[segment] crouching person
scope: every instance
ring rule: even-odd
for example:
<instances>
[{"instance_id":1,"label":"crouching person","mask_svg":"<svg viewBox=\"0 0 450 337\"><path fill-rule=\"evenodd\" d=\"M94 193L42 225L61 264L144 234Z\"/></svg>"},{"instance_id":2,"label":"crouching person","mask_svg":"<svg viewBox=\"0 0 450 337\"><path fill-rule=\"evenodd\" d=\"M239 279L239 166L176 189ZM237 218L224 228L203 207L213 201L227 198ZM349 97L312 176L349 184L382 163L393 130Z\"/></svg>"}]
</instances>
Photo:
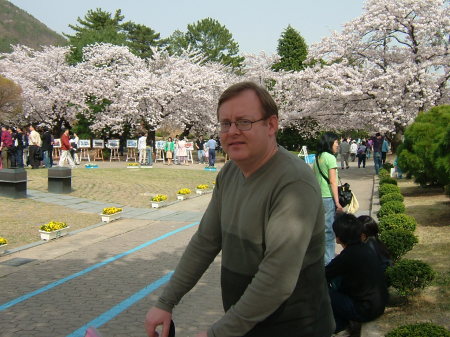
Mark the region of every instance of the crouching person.
<instances>
[{"instance_id":1,"label":"crouching person","mask_svg":"<svg viewBox=\"0 0 450 337\"><path fill-rule=\"evenodd\" d=\"M334 221L333 227L336 237L336 243L343 245L343 251L326 266L326 277L329 284L329 290L336 327L336 333L346 329L350 330L350 336L360 336L361 322L367 322L375 319L383 314L388 298L387 286L385 282L384 271L375 252L369 246L361 241L362 226L355 216L350 214L343 214Z\"/></svg>"}]
</instances>

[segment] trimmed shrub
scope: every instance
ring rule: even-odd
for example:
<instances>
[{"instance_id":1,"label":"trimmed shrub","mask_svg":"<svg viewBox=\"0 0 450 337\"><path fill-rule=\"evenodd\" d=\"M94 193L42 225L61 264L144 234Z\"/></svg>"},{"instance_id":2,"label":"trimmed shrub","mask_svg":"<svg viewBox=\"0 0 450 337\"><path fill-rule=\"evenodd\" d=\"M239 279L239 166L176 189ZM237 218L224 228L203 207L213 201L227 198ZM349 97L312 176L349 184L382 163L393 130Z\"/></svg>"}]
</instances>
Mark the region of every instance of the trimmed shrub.
<instances>
[{"instance_id":1,"label":"trimmed shrub","mask_svg":"<svg viewBox=\"0 0 450 337\"><path fill-rule=\"evenodd\" d=\"M393 266L386 269L386 276L389 284L396 289L401 296L409 297L415 292L420 289L423 289L431 284L435 276L435 273L428 264L419 260L402 259Z\"/></svg>"},{"instance_id":2,"label":"trimmed shrub","mask_svg":"<svg viewBox=\"0 0 450 337\"><path fill-rule=\"evenodd\" d=\"M387 170L382 168L381 170L380 168L378 175L380 179L387 178L385 177L390 177L390 172Z\"/></svg>"},{"instance_id":3,"label":"trimmed shrub","mask_svg":"<svg viewBox=\"0 0 450 337\"><path fill-rule=\"evenodd\" d=\"M414 233L417 224L415 218L401 213L399 214L391 214L384 217L379 221L379 229L380 233L386 230L395 229L402 229L407 230Z\"/></svg>"},{"instance_id":4,"label":"trimmed shrub","mask_svg":"<svg viewBox=\"0 0 450 337\"><path fill-rule=\"evenodd\" d=\"M380 235L380 239L385 245L391 255L392 261L397 261L405 254L412 249L415 244L418 243L418 238L410 231L403 229L392 229L383 231Z\"/></svg>"},{"instance_id":5,"label":"trimmed shrub","mask_svg":"<svg viewBox=\"0 0 450 337\"><path fill-rule=\"evenodd\" d=\"M382 218L388 215L393 214L404 213L405 211L405 207L402 201L389 201L382 205L380 209L377 214L378 218Z\"/></svg>"},{"instance_id":6,"label":"trimmed shrub","mask_svg":"<svg viewBox=\"0 0 450 337\"><path fill-rule=\"evenodd\" d=\"M384 337L444 337L450 337L450 332L445 328L441 326L436 325L432 323L418 323L416 324L404 325L394 329L387 333Z\"/></svg>"},{"instance_id":7,"label":"trimmed shrub","mask_svg":"<svg viewBox=\"0 0 450 337\"><path fill-rule=\"evenodd\" d=\"M381 184L379 188L379 196L380 198L384 195L386 194L395 192L400 193L400 190L398 186L390 184Z\"/></svg>"},{"instance_id":8,"label":"trimmed shrub","mask_svg":"<svg viewBox=\"0 0 450 337\"><path fill-rule=\"evenodd\" d=\"M404 200L404 198L402 194L398 193L390 193L383 195L380 200L380 205L382 205L388 202L393 201L399 201L403 202Z\"/></svg>"},{"instance_id":9,"label":"trimmed shrub","mask_svg":"<svg viewBox=\"0 0 450 337\"><path fill-rule=\"evenodd\" d=\"M390 184L397 185L397 180L393 178L389 177L382 177L384 178L380 179L380 185L385 184Z\"/></svg>"},{"instance_id":10,"label":"trimmed shrub","mask_svg":"<svg viewBox=\"0 0 450 337\"><path fill-rule=\"evenodd\" d=\"M389 170L395 166L393 164L389 162L385 162L382 166L382 168L388 171L389 172L391 171Z\"/></svg>"}]
</instances>

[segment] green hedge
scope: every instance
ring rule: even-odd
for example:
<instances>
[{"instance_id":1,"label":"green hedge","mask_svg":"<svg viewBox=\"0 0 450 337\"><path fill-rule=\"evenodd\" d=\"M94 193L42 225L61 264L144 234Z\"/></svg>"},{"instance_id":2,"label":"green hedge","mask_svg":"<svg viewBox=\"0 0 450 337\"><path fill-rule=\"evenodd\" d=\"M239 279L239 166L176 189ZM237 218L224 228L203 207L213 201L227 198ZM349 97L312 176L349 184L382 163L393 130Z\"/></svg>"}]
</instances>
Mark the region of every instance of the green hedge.
<instances>
[{"instance_id":1,"label":"green hedge","mask_svg":"<svg viewBox=\"0 0 450 337\"><path fill-rule=\"evenodd\" d=\"M387 333L384 337L450 337L450 332L445 328L441 326L436 325L432 323L418 323L416 324L404 325L394 329Z\"/></svg>"},{"instance_id":2,"label":"green hedge","mask_svg":"<svg viewBox=\"0 0 450 337\"><path fill-rule=\"evenodd\" d=\"M407 230L414 233L417 224L415 218L405 214L399 213L401 214L392 214L385 216L379 220L379 227L380 233L386 230L395 229L402 229Z\"/></svg>"},{"instance_id":3,"label":"green hedge","mask_svg":"<svg viewBox=\"0 0 450 337\"><path fill-rule=\"evenodd\" d=\"M380 179L381 179L385 178L390 177L390 172L387 170L382 168L381 170L380 168L378 175Z\"/></svg>"},{"instance_id":4,"label":"green hedge","mask_svg":"<svg viewBox=\"0 0 450 337\"><path fill-rule=\"evenodd\" d=\"M414 244L418 243L418 238L410 231L403 229L392 229L383 231L380 235L380 239L385 245L391 255L392 261L397 261L404 255L413 248Z\"/></svg>"},{"instance_id":5,"label":"green hedge","mask_svg":"<svg viewBox=\"0 0 450 337\"><path fill-rule=\"evenodd\" d=\"M391 214L395 214L404 213L405 211L405 207L402 201L389 201L382 205L380 209L377 214L378 218L380 219L386 216Z\"/></svg>"},{"instance_id":6,"label":"green hedge","mask_svg":"<svg viewBox=\"0 0 450 337\"><path fill-rule=\"evenodd\" d=\"M379 187L379 195L380 199L383 195L390 193L395 193L393 192L400 193L400 189L398 186L390 184L381 184Z\"/></svg>"},{"instance_id":7,"label":"green hedge","mask_svg":"<svg viewBox=\"0 0 450 337\"><path fill-rule=\"evenodd\" d=\"M380 185L385 184L390 184L397 185L397 180L393 178L389 177L382 177L384 178L380 179Z\"/></svg>"},{"instance_id":8,"label":"green hedge","mask_svg":"<svg viewBox=\"0 0 450 337\"><path fill-rule=\"evenodd\" d=\"M402 259L393 266L386 269L386 276L389 284L397 290L400 295L408 297L412 295L416 290L422 289L431 284L435 276L435 273L427 263L417 260Z\"/></svg>"},{"instance_id":9,"label":"green hedge","mask_svg":"<svg viewBox=\"0 0 450 337\"><path fill-rule=\"evenodd\" d=\"M397 193L393 192L395 193L390 193L383 195L380 199L380 205L382 205L388 202L393 201L399 201L403 202L404 200L404 198L402 194L401 193Z\"/></svg>"}]
</instances>

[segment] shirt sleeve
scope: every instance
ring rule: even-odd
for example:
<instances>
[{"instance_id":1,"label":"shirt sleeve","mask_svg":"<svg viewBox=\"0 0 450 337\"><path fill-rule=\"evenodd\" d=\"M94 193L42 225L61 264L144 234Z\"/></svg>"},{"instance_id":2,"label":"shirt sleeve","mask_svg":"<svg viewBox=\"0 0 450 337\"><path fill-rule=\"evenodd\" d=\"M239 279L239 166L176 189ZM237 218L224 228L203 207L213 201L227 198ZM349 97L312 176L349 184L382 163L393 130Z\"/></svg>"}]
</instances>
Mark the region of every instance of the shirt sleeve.
<instances>
[{"instance_id":1,"label":"shirt sleeve","mask_svg":"<svg viewBox=\"0 0 450 337\"><path fill-rule=\"evenodd\" d=\"M208 331L208 337L220 337L243 336L257 324L265 319L277 309L294 291L316 222L320 206L320 194L311 186L304 183L297 182L288 185L280 190L272 203L268 222L265 227L265 240L266 248L263 259L259 265L258 270L253 279L237 303L230 308ZM317 194L317 198L311 197Z\"/></svg>"},{"instance_id":2,"label":"shirt sleeve","mask_svg":"<svg viewBox=\"0 0 450 337\"><path fill-rule=\"evenodd\" d=\"M179 262L169 283L164 290L156 305L159 308L171 312L174 306L178 303L185 294L192 289L214 259L221 250L221 241L220 218L217 203L217 186L208 207L200 223L199 228L190 241L182 257Z\"/></svg>"}]
</instances>

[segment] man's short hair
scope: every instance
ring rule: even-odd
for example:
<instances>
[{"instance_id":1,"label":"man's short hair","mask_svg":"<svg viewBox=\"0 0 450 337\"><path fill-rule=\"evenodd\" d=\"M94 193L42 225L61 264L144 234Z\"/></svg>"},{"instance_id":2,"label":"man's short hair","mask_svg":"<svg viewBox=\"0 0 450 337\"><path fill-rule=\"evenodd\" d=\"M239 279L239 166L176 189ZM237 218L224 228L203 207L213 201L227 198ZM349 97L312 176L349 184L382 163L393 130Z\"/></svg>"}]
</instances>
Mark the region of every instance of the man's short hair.
<instances>
[{"instance_id":1,"label":"man's short hair","mask_svg":"<svg viewBox=\"0 0 450 337\"><path fill-rule=\"evenodd\" d=\"M361 242L362 225L353 214L347 214L346 213L337 216L332 226L336 237L338 237L341 242L342 243L347 245L356 243Z\"/></svg>"},{"instance_id":2,"label":"man's short hair","mask_svg":"<svg viewBox=\"0 0 450 337\"><path fill-rule=\"evenodd\" d=\"M278 108L275 102L268 91L264 88L251 81L246 81L237 83L227 88L221 95L218 102L217 111L217 118L220 106L225 102L239 95L244 91L249 90L253 91L258 97L262 107L263 111L263 117L266 119L273 115L278 116Z\"/></svg>"}]
</instances>

